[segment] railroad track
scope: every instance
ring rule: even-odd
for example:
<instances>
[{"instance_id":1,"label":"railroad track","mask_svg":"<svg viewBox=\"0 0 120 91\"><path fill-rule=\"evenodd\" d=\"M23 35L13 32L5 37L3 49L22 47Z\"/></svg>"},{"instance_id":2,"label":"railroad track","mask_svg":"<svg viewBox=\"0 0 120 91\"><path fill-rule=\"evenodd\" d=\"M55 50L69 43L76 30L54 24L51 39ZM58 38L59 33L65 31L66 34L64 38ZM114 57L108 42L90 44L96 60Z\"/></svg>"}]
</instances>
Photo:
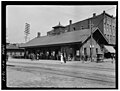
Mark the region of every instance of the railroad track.
<instances>
[{"instance_id":1,"label":"railroad track","mask_svg":"<svg viewBox=\"0 0 120 91\"><path fill-rule=\"evenodd\" d=\"M97 75L94 74L94 75L90 73L80 72L73 71L69 71L63 70L65 71L61 70L52 68L47 67L49 68L43 67L37 67L27 66L13 65L11 65L7 66L15 70L19 71L23 71L37 74L40 72L46 72L52 74L61 75L77 78L89 80L92 80L98 82L102 84L106 84L115 85L115 77L111 76L103 76L105 75L100 76L99 74Z\"/></svg>"},{"instance_id":2,"label":"railroad track","mask_svg":"<svg viewBox=\"0 0 120 91\"><path fill-rule=\"evenodd\" d=\"M114 72L116 70L112 68L107 68L97 67L93 67L89 66L88 68L88 66L84 66L80 65L81 66L77 65L66 65L67 67L74 68L87 69L92 70L96 70L105 71ZM11 63L24 64L31 64L35 65L33 64L40 65L38 64L43 65L48 66L48 67L53 65L55 67L61 67L61 65L59 64L51 64L45 63L41 63L37 64L39 63L35 63L23 62L9 62ZM65 67L64 64L63 66Z\"/></svg>"}]
</instances>

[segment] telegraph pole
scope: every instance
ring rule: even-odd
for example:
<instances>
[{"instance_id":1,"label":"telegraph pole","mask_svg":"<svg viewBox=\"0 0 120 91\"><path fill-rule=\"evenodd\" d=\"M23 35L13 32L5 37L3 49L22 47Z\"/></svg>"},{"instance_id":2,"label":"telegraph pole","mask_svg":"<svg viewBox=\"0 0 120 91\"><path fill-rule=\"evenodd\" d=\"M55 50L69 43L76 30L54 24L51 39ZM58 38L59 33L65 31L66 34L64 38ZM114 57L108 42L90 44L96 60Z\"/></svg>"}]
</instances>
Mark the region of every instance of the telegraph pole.
<instances>
[{"instance_id":1,"label":"telegraph pole","mask_svg":"<svg viewBox=\"0 0 120 91\"><path fill-rule=\"evenodd\" d=\"M90 28L91 34L90 47L90 53L91 61L92 63L92 59L93 49L93 42L92 44L93 40L92 37L93 39L92 28L93 24L92 23L92 18L90 21Z\"/></svg>"},{"instance_id":2,"label":"telegraph pole","mask_svg":"<svg viewBox=\"0 0 120 91\"><path fill-rule=\"evenodd\" d=\"M30 24L26 23L25 24L25 32L24 30L25 36L25 42L27 42L28 36L30 33Z\"/></svg>"}]
</instances>

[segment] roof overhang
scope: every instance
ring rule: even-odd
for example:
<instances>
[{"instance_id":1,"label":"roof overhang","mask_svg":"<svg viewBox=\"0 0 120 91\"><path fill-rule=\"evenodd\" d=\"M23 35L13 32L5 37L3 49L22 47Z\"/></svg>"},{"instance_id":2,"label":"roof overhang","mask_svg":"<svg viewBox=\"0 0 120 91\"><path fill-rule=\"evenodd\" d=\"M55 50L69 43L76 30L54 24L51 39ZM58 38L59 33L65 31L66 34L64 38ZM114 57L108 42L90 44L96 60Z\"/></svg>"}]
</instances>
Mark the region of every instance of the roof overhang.
<instances>
[{"instance_id":1,"label":"roof overhang","mask_svg":"<svg viewBox=\"0 0 120 91\"><path fill-rule=\"evenodd\" d=\"M115 48L114 50L113 46L110 46L104 45L105 49L109 52L111 53L115 53Z\"/></svg>"},{"instance_id":2,"label":"roof overhang","mask_svg":"<svg viewBox=\"0 0 120 91\"><path fill-rule=\"evenodd\" d=\"M39 48L45 47L43 48L48 47L52 47L63 46L67 46L77 44L82 44L82 42L69 42L71 43L66 43L54 44L42 45L37 45L33 46L35 45L31 46L21 46L21 48L38 48L41 47Z\"/></svg>"}]
</instances>

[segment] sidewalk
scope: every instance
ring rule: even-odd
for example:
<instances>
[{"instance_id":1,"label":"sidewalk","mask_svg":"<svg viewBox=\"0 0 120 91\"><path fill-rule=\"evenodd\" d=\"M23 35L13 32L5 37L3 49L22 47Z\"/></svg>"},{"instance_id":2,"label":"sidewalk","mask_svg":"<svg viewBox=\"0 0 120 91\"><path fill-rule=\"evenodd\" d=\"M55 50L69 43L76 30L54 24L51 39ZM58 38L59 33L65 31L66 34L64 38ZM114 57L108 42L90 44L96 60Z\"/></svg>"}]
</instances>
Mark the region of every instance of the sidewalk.
<instances>
[{"instance_id":1,"label":"sidewalk","mask_svg":"<svg viewBox=\"0 0 120 91\"><path fill-rule=\"evenodd\" d=\"M61 64L60 60L37 60L23 59L17 59L9 58L7 64L8 65L12 62L18 62L19 63L20 62L25 63L23 62L28 63L32 63L30 64L34 63L32 64L38 64L43 63L44 64L48 64L53 65L51 64L55 65L54 64L62 65L66 65L67 67L67 65L72 66L81 66L92 67L105 68L115 69L115 62L113 63L111 63L111 60L109 63L110 58L109 60L105 59L105 62L98 63L94 62L86 61L88 62L76 61L67 61L66 63L62 64Z\"/></svg>"}]
</instances>

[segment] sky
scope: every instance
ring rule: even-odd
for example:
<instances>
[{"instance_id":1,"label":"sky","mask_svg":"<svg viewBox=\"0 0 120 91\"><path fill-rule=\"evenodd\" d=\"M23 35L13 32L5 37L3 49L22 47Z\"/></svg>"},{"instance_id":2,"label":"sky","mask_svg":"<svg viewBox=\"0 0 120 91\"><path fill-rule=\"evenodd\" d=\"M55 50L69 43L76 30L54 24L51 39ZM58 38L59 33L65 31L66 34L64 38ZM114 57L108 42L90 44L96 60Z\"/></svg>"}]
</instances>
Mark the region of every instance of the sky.
<instances>
[{"instance_id":1,"label":"sky","mask_svg":"<svg viewBox=\"0 0 120 91\"><path fill-rule=\"evenodd\" d=\"M72 20L72 24L73 23L89 18L93 16L93 13L96 13L96 15L102 14L105 9L106 13L107 13L111 15L116 16L116 6L114 5L95 5L89 6L91 5L84 6L86 5L78 6L63 6L61 5L57 6L53 5L55 6L49 5L50 6L44 5L29 5L25 6L21 5L8 5L6 9L6 29L7 41L11 43L24 43L25 41L25 33L24 35L25 27L25 23L29 23L30 24L30 28L29 41L37 36L37 32L40 32L41 34L41 36L43 36L47 35L47 32L53 29L51 28L59 24L60 21L61 25L65 26L69 24L69 20Z\"/></svg>"}]
</instances>

